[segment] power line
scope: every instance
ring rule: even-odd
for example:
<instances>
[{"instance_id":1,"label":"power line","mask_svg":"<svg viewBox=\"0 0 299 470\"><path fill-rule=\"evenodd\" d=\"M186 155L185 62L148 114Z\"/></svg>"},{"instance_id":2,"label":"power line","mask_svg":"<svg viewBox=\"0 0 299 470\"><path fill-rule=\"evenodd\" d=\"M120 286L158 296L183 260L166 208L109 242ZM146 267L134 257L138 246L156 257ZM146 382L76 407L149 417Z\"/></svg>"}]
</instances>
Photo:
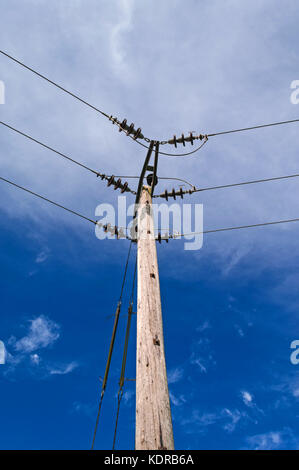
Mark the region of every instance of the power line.
<instances>
[{"instance_id":1,"label":"power line","mask_svg":"<svg viewBox=\"0 0 299 470\"><path fill-rule=\"evenodd\" d=\"M115 340L119 318L121 308L123 291L127 275L128 264L129 262L132 245L132 240L131 240L126 261L125 267L121 289L119 300L117 306L113 328L110 344L106 366L105 373L103 381L100 399L96 421L92 442L91 449L92 451L94 448L95 441L98 427L100 415L103 399L107 383L110 367L111 361Z\"/></svg>"},{"instance_id":2,"label":"power line","mask_svg":"<svg viewBox=\"0 0 299 470\"><path fill-rule=\"evenodd\" d=\"M134 295L135 285L137 270L137 255L136 253L135 265L132 286L129 306L128 309L128 314L126 330L125 336L123 356L122 361L121 372L119 382L119 388L117 398L117 409L115 425L114 433L112 450L116 449L115 448L116 438L118 426L120 407L123 395L123 388L125 379L125 375L127 356L131 324L132 312L133 314Z\"/></svg>"},{"instance_id":3,"label":"power line","mask_svg":"<svg viewBox=\"0 0 299 470\"><path fill-rule=\"evenodd\" d=\"M122 230L128 231L128 227L112 227L108 224L104 225L99 222L81 214L58 203L29 189L19 185L12 181L0 176L0 180L9 184L30 194L45 201L70 213L71 213L96 225L103 228L105 232L109 232L115 235L119 238L123 238L123 236L118 236ZM125 238L128 238L128 235L124 235Z\"/></svg>"},{"instance_id":4,"label":"power line","mask_svg":"<svg viewBox=\"0 0 299 470\"><path fill-rule=\"evenodd\" d=\"M299 222L299 218L295 218L293 219L289 219L276 221L260 223L256 224L247 225L231 227L215 229L207 230L200 232L195 232L186 234L182 233L183 234L177 234L169 235L169 238L175 238L194 235L200 234L204 234L220 232L235 230L251 228L265 226L280 224L295 222Z\"/></svg>"},{"instance_id":5,"label":"power line","mask_svg":"<svg viewBox=\"0 0 299 470\"><path fill-rule=\"evenodd\" d=\"M128 131L129 127L128 125L123 126L118 120L97 107L88 102L72 92L68 90L39 72L32 68L28 66L14 57L8 54L2 50L0 50L0 53L33 73L64 92L68 94L82 103L101 114L107 118L119 127L119 130L126 132L126 135L139 144L147 149L149 147L137 140L136 136L137 130L136 132L133 128L132 132L134 132L133 135ZM204 143L194 150L190 152L178 154L173 154L165 152L159 151L160 154L168 156L185 156L190 155L196 152L201 149L206 142L205 139ZM165 141L161 141L161 143L168 143ZM149 141L148 137L146 140Z\"/></svg>"},{"instance_id":6,"label":"power line","mask_svg":"<svg viewBox=\"0 0 299 470\"><path fill-rule=\"evenodd\" d=\"M173 177L163 177L159 176L158 179L159 180L173 180L182 182L187 184L193 188L195 188L195 186L186 180L181 178ZM130 179L137 179L141 178L139 176L131 175L113 175L116 177Z\"/></svg>"},{"instance_id":7,"label":"power line","mask_svg":"<svg viewBox=\"0 0 299 470\"><path fill-rule=\"evenodd\" d=\"M262 223L256 224L231 227L207 230L200 232L195 232L186 234L182 234L176 233L167 235L166 237L162 237L162 240L167 239L173 238L177 238L183 236L187 236L199 234L205 234L219 232L249 228L280 224L288 223L293 222L298 222L299 218L295 218L293 219L289 219ZM0 176L0 180L1 180L24 191L33 195L62 209L71 213L94 224L94 225L103 226L102 224L79 213L64 206L36 193L13 182ZM121 227L115 227L119 230L123 229L127 230L127 228Z\"/></svg>"},{"instance_id":8,"label":"power line","mask_svg":"<svg viewBox=\"0 0 299 470\"><path fill-rule=\"evenodd\" d=\"M250 127L245 128L235 129L227 131L218 132L218 133L207 134L208 136L209 137L210 137L227 134L240 132L257 129L287 124L297 122L299 122L299 119L293 119L295 120L290 120L277 122L268 124L258 125Z\"/></svg>"},{"instance_id":9,"label":"power line","mask_svg":"<svg viewBox=\"0 0 299 470\"><path fill-rule=\"evenodd\" d=\"M97 175L97 176L101 176L101 173L100 173L93 169L77 161L63 153L51 147L44 143L25 133L21 131L2 121L0 121L0 125L1 124L28 139L49 150L64 158L81 167Z\"/></svg>"},{"instance_id":10,"label":"power line","mask_svg":"<svg viewBox=\"0 0 299 470\"><path fill-rule=\"evenodd\" d=\"M247 185L260 183L280 180L289 179L299 177L299 174L291 174L293 175L288 175L261 179L242 182L223 185L213 186L211 187L197 188L193 185L193 189L185 190L181 189L177 191L173 190L172 192L165 191L165 192L158 195L152 196L155 198L161 197L167 199L173 197L175 198L181 196L181 197L186 194L192 194L196 192L200 192L218 189L222 189L241 186L243 185Z\"/></svg>"},{"instance_id":11,"label":"power line","mask_svg":"<svg viewBox=\"0 0 299 470\"><path fill-rule=\"evenodd\" d=\"M195 153L201 149L207 142L208 140L208 138L204 138L206 139L195 149L189 152L175 154L173 153L162 152L164 151L159 150L158 154L162 155L176 157L184 156L188 156ZM149 149L149 146L146 145L141 142L136 140L137 143L147 149ZM153 141L156 142L160 142L158 141ZM207 137L209 136L204 136Z\"/></svg>"},{"instance_id":12,"label":"power line","mask_svg":"<svg viewBox=\"0 0 299 470\"><path fill-rule=\"evenodd\" d=\"M279 180L294 178L299 177L299 174L294 174L290 175L282 176L255 180L247 181L243 182L224 185L209 187L195 189L193 192L197 192L206 191L210 190L227 188L240 186L245 185L260 183Z\"/></svg>"},{"instance_id":13,"label":"power line","mask_svg":"<svg viewBox=\"0 0 299 470\"><path fill-rule=\"evenodd\" d=\"M0 49L0 53L12 60L33 73L58 88L89 107L103 115L109 119L109 115L102 110L96 107L75 94L71 92L65 88L48 78L37 71L18 60L12 56L1 50Z\"/></svg>"},{"instance_id":14,"label":"power line","mask_svg":"<svg viewBox=\"0 0 299 470\"><path fill-rule=\"evenodd\" d=\"M0 123L9 129L30 140L51 151L58 155L79 166L91 172L97 176L101 178L101 180L106 180L108 185L109 186L113 185L116 187L113 189L120 189L122 193L126 192L130 192L135 195L135 192L129 187L127 182L123 183L122 184L121 180L115 181L113 175L106 175L95 170L83 164L61 152L55 149L25 133L13 127L6 123L0 121Z\"/></svg>"},{"instance_id":15,"label":"power line","mask_svg":"<svg viewBox=\"0 0 299 470\"><path fill-rule=\"evenodd\" d=\"M64 158L81 167L93 173L97 176L102 176L103 174L89 167L82 163L63 153L29 135L5 122L1 121L0 120L0 124L4 125L7 128L28 139L49 150ZM175 180L183 182L193 187L193 185L187 181L183 179L174 177L159 177L159 179L171 180ZM114 175L115 179L116 178L139 179L139 176L121 175ZM108 174L107 176L109 179L112 175Z\"/></svg>"},{"instance_id":16,"label":"power line","mask_svg":"<svg viewBox=\"0 0 299 470\"><path fill-rule=\"evenodd\" d=\"M39 198L47 202L73 214L81 218L93 223L93 224L98 225L97 221L96 221L85 216L60 204L53 201L41 195L21 186L11 181L0 176L0 180L1 180L13 186Z\"/></svg>"}]
</instances>

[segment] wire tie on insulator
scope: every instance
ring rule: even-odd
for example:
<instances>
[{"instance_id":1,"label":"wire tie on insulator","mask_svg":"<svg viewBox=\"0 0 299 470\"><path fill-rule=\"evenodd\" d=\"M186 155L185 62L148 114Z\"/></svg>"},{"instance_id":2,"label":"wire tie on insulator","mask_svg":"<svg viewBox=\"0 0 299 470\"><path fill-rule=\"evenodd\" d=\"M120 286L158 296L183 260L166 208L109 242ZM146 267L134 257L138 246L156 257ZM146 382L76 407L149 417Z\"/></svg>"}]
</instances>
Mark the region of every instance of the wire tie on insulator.
<instances>
[{"instance_id":1,"label":"wire tie on insulator","mask_svg":"<svg viewBox=\"0 0 299 470\"><path fill-rule=\"evenodd\" d=\"M107 224L105 224L104 226L103 224L103 229L106 234L107 232Z\"/></svg>"}]
</instances>

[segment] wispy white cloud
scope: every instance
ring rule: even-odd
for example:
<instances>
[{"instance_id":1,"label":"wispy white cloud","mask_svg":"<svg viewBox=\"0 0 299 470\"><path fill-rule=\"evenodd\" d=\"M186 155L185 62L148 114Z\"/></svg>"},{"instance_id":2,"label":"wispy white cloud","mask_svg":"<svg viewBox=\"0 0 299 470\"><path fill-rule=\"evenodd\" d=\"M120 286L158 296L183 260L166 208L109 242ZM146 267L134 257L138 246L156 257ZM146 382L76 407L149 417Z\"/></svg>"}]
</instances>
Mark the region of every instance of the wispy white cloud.
<instances>
[{"instance_id":1,"label":"wispy white cloud","mask_svg":"<svg viewBox=\"0 0 299 470\"><path fill-rule=\"evenodd\" d=\"M44 315L31 319L27 328L27 334L19 339L12 335L7 342L13 352L7 351L7 359L6 361L8 366L3 373L9 375L15 372L18 366L22 365L22 371L29 371L34 376L38 378L43 378L47 376L61 375L65 375L70 373L78 367L79 363L75 361L68 362L54 361L50 359L42 360L39 350L53 346L60 336L60 325Z\"/></svg>"},{"instance_id":2,"label":"wispy white cloud","mask_svg":"<svg viewBox=\"0 0 299 470\"><path fill-rule=\"evenodd\" d=\"M171 391L169 391L170 400L174 406L179 406L183 405L186 401L186 400L185 396L181 394L178 396L177 396Z\"/></svg>"},{"instance_id":3,"label":"wispy white cloud","mask_svg":"<svg viewBox=\"0 0 299 470\"><path fill-rule=\"evenodd\" d=\"M49 255L49 250L47 249L43 249L45 250L40 251L36 257L35 262L38 264L40 264L44 262L48 259Z\"/></svg>"},{"instance_id":4,"label":"wispy white cloud","mask_svg":"<svg viewBox=\"0 0 299 470\"><path fill-rule=\"evenodd\" d=\"M14 337L10 337L9 343L17 352L22 353L29 353L34 351L38 349L45 348L51 345L58 339L60 335L59 331L60 329L59 325L45 316L41 315L34 319L29 321L28 333L23 337L18 340Z\"/></svg>"},{"instance_id":5,"label":"wispy white cloud","mask_svg":"<svg viewBox=\"0 0 299 470\"><path fill-rule=\"evenodd\" d=\"M266 433L262 433L251 436L246 439L249 448L256 450L279 450L294 449L298 449L298 440L291 429L286 428L281 431L270 431Z\"/></svg>"},{"instance_id":6,"label":"wispy white cloud","mask_svg":"<svg viewBox=\"0 0 299 470\"><path fill-rule=\"evenodd\" d=\"M244 412L237 409L232 410L228 408L222 408L224 409L219 409L214 412L208 412L200 413L197 409L193 410L191 416L188 418L184 417L181 421L183 425L196 425L197 429L201 432L207 432L209 427L216 425L220 426L225 432L230 433L234 432L237 426L242 422L246 422L250 419L247 413Z\"/></svg>"},{"instance_id":7,"label":"wispy white cloud","mask_svg":"<svg viewBox=\"0 0 299 470\"><path fill-rule=\"evenodd\" d=\"M253 400L253 396L247 391L241 391L241 394L243 401L246 406L252 406L254 404Z\"/></svg>"},{"instance_id":8,"label":"wispy white cloud","mask_svg":"<svg viewBox=\"0 0 299 470\"><path fill-rule=\"evenodd\" d=\"M168 379L168 383L171 384L179 382L183 377L184 373L184 371L181 367L177 367L168 371L167 375Z\"/></svg>"},{"instance_id":9,"label":"wispy white cloud","mask_svg":"<svg viewBox=\"0 0 299 470\"><path fill-rule=\"evenodd\" d=\"M196 329L196 331L202 332L206 330L211 328L211 325L209 320L205 320L204 322L199 325Z\"/></svg>"},{"instance_id":10,"label":"wispy white cloud","mask_svg":"<svg viewBox=\"0 0 299 470\"><path fill-rule=\"evenodd\" d=\"M75 413L81 414L93 419L96 412L96 406L91 404L79 402L80 401L75 401L73 404L71 409L70 412Z\"/></svg>"},{"instance_id":11,"label":"wispy white cloud","mask_svg":"<svg viewBox=\"0 0 299 470\"><path fill-rule=\"evenodd\" d=\"M79 365L76 361L72 361L71 363L58 365L57 367L49 367L48 370L50 375L65 375L70 373L78 367Z\"/></svg>"},{"instance_id":12,"label":"wispy white cloud","mask_svg":"<svg viewBox=\"0 0 299 470\"><path fill-rule=\"evenodd\" d=\"M202 338L194 343L192 347L192 352L190 358L190 364L198 366L201 373L207 373L208 369L212 367L215 367L216 363L213 352L210 345L210 340L207 338Z\"/></svg>"},{"instance_id":13,"label":"wispy white cloud","mask_svg":"<svg viewBox=\"0 0 299 470\"><path fill-rule=\"evenodd\" d=\"M39 355L35 353L35 354L30 355L30 359L33 364L38 365L40 364L40 360L41 360Z\"/></svg>"},{"instance_id":14,"label":"wispy white cloud","mask_svg":"<svg viewBox=\"0 0 299 470\"><path fill-rule=\"evenodd\" d=\"M123 395L123 398L125 405L130 405L134 396L135 396L135 391L133 390L126 390Z\"/></svg>"},{"instance_id":15,"label":"wispy white cloud","mask_svg":"<svg viewBox=\"0 0 299 470\"><path fill-rule=\"evenodd\" d=\"M232 433L235 429L242 417L247 417L246 413L243 413L236 409L237 410L231 410L227 408L226 407L223 411L222 409L222 415L228 418L228 422L223 425L223 429L229 433Z\"/></svg>"},{"instance_id":16,"label":"wispy white cloud","mask_svg":"<svg viewBox=\"0 0 299 470\"><path fill-rule=\"evenodd\" d=\"M129 69L127 64L128 58L126 51L126 43L127 43L125 35L132 29L132 20L134 5L134 0L117 0L118 8L118 14L120 18L118 23L115 23L111 30L110 37L110 41L112 57L115 65L118 71L122 73L124 72L128 73ZM121 78L122 74L118 77Z\"/></svg>"}]
</instances>

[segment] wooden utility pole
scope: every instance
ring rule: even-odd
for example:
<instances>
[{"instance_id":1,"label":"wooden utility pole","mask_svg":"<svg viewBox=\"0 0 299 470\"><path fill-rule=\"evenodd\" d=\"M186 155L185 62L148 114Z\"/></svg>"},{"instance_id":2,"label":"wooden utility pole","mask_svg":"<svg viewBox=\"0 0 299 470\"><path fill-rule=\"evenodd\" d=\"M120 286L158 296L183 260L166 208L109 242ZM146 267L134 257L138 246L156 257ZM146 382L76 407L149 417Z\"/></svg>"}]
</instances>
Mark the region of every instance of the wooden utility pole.
<instances>
[{"instance_id":1,"label":"wooden utility pole","mask_svg":"<svg viewBox=\"0 0 299 470\"><path fill-rule=\"evenodd\" d=\"M136 427L135 446L136 450L154 450L165 449L170 450L174 449L173 433L165 359L161 303L158 268L152 209L152 202L150 192L150 187L143 187L140 197L138 212L138 248L137 252L138 260L138 294L137 317L137 354L136 377Z\"/></svg>"}]
</instances>

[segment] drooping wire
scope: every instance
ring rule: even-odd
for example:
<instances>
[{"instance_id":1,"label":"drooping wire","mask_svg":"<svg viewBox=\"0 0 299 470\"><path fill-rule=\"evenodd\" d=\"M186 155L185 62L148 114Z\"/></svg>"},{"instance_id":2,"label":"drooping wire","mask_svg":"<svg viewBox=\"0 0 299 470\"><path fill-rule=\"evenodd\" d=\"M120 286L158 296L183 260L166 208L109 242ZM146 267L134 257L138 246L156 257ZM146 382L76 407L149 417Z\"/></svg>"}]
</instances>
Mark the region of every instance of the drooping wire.
<instances>
[{"instance_id":1,"label":"drooping wire","mask_svg":"<svg viewBox=\"0 0 299 470\"><path fill-rule=\"evenodd\" d=\"M134 293L136 280L137 266L137 253L136 258L133 278L131 294L130 301L128 309L128 316L126 329L124 347L122 363L120 378L119 383L119 388L117 398L117 409L115 427L114 431L113 444L112 450L116 449L115 448L116 438L118 425L120 408L121 402L123 395L123 389L125 377L125 373L127 356L129 339L131 323L132 313L134 302Z\"/></svg>"},{"instance_id":2,"label":"drooping wire","mask_svg":"<svg viewBox=\"0 0 299 470\"><path fill-rule=\"evenodd\" d=\"M22 62L0 49L0 53L33 73L79 101L89 107L98 112L107 118L111 121L118 124L119 130L127 131L127 129L123 128L112 116L73 93L68 90ZM201 149L206 142L209 137L245 131L273 126L275 126L292 123L299 122L299 119L290 120L277 122L268 124L258 125L250 127L218 132L218 133L205 134L205 142L196 149L190 152L178 154L175 154L159 151L159 154L163 155L172 156L187 156L192 154L196 152ZM148 146L137 140L134 136L127 132L126 136L127 135L133 140L144 147L148 149ZM168 143L168 141L155 141L164 144ZM146 138L145 141L149 141L153 139Z\"/></svg>"},{"instance_id":3,"label":"drooping wire","mask_svg":"<svg viewBox=\"0 0 299 470\"><path fill-rule=\"evenodd\" d=\"M170 153L159 150L159 155L171 156L173 157L188 156L195 153L201 149L207 142L209 138L205 138L205 139L197 148L192 151L183 153ZM137 140L135 141L137 143L147 149L150 147Z\"/></svg>"},{"instance_id":4,"label":"drooping wire","mask_svg":"<svg viewBox=\"0 0 299 470\"><path fill-rule=\"evenodd\" d=\"M253 184L268 182L281 180L295 178L299 177L299 174L293 174L289 175L281 176L248 181L242 182L223 185L214 186L210 187L197 188L189 183L193 188L185 191L183 190L175 191L173 195L178 196L188 194L194 194L192 193L207 191L212 190L229 188ZM160 197L165 199L165 193L160 194L152 196L156 198ZM172 192L167 193L167 197L169 198L173 197Z\"/></svg>"},{"instance_id":5,"label":"drooping wire","mask_svg":"<svg viewBox=\"0 0 299 470\"><path fill-rule=\"evenodd\" d=\"M101 393L96 421L92 442L91 449L92 451L94 448L95 440L97 432L99 421L102 404L107 383L110 367L113 349L114 346L117 329L121 307L123 291L126 279L128 266L132 245L132 240L129 245L128 255L127 256L123 278L120 294L119 300L117 306L113 328L112 334L106 366L105 373L102 385Z\"/></svg>"}]
</instances>

